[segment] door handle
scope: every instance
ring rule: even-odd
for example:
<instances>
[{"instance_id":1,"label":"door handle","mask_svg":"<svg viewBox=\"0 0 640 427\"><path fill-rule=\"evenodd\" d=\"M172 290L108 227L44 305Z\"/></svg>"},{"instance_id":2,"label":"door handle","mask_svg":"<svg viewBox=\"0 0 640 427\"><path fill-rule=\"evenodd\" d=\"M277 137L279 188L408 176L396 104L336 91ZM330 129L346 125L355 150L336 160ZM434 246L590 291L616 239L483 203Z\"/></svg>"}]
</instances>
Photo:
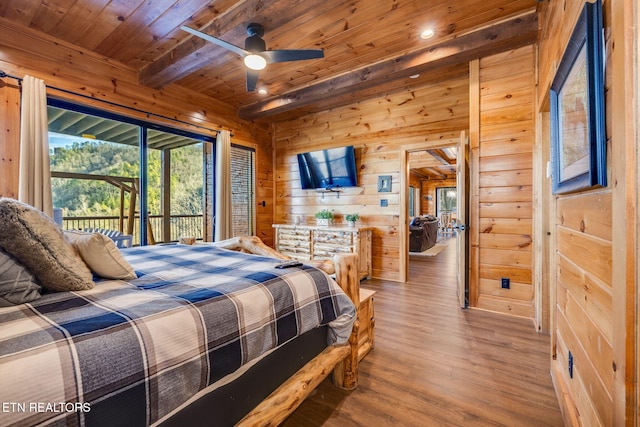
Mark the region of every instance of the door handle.
<instances>
[{"instance_id":1,"label":"door handle","mask_svg":"<svg viewBox=\"0 0 640 427\"><path fill-rule=\"evenodd\" d=\"M467 226L463 224L460 224L455 226L452 228L460 230L461 231L465 231L467 227Z\"/></svg>"}]
</instances>

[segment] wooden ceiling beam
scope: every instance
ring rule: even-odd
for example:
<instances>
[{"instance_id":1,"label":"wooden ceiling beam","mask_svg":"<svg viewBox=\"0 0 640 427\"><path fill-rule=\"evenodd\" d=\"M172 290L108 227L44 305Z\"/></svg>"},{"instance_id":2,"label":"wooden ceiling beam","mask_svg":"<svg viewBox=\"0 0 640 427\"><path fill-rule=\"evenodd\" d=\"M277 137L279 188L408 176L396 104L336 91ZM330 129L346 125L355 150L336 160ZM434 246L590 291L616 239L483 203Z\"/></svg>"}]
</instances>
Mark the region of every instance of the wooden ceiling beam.
<instances>
[{"instance_id":1,"label":"wooden ceiling beam","mask_svg":"<svg viewBox=\"0 0 640 427\"><path fill-rule=\"evenodd\" d=\"M446 179L447 177L447 175L442 173L437 170L433 168L427 168L430 174L434 175L437 179Z\"/></svg>"},{"instance_id":2,"label":"wooden ceiling beam","mask_svg":"<svg viewBox=\"0 0 640 427\"><path fill-rule=\"evenodd\" d=\"M428 151L432 156L443 164L446 165L456 164L456 159L450 159L443 150L439 149L434 149L436 150L428 150Z\"/></svg>"},{"instance_id":3,"label":"wooden ceiling beam","mask_svg":"<svg viewBox=\"0 0 640 427\"><path fill-rule=\"evenodd\" d=\"M330 98L336 100L336 106L340 105L340 97L348 96L354 92L368 89L385 82L407 78L411 75L430 72L444 66L462 63L509 49L513 49L535 42L538 28L536 11L533 11L520 16L438 44L355 70L343 75L313 84L307 87L240 108L238 116L242 119L253 120L292 110Z\"/></svg>"},{"instance_id":4,"label":"wooden ceiling beam","mask_svg":"<svg viewBox=\"0 0 640 427\"><path fill-rule=\"evenodd\" d=\"M418 179L423 180L429 180L430 178L429 176L423 173L419 170L417 170L411 169L409 173L417 177Z\"/></svg>"}]
</instances>

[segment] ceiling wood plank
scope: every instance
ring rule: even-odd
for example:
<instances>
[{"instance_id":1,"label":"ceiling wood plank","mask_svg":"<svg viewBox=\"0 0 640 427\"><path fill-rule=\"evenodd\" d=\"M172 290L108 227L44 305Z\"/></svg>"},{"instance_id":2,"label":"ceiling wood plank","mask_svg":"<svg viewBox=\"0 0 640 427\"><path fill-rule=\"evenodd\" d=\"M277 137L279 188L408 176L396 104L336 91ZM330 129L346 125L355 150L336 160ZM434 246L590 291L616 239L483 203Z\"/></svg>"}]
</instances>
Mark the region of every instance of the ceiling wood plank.
<instances>
[{"instance_id":1,"label":"ceiling wood plank","mask_svg":"<svg viewBox=\"0 0 640 427\"><path fill-rule=\"evenodd\" d=\"M89 4L77 3L65 14L55 27L51 29L48 33L52 36L74 43L81 39L83 34L90 28L93 23L100 15L102 11L111 0L95 0Z\"/></svg>"},{"instance_id":2,"label":"ceiling wood plank","mask_svg":"<svg viewBox=\"0 0 640 427\"><path fill-rule=\"evenodd\" d=\"M252 120L295 109L317 102L322 99L333 98L356 91L368 89L384 81L403 79L413 74L429 72L440 67L466 62L507 49L511 49L535 42L537 34L537 19L535 11L451 40L395 58L364 67L338 77L326 80L286 94L240 108L239 118Z\"/></svg>"},{"instance_id":3,"label":"ceiling wood plank","mask_svg":"<svg viewBox=\"0 0 640 427\"><path fill-rule=\"evenodd\" d=\"M140 7L144 0L132 0L128 2L116 1L109 2L95 19L90 26L86 28L81 38L77 39L79 45L90 50L95 51L96 47L101 44L106 37L117 31L120 26L129 19L131 14Z\"/></svg>"},{"instance_id":4,"label":"ceiling wood plank","mask_svg":"<svg viewBox=\"0 0 640 427\"><path fill-rule=\"evenodd\" d=\"M9 0L0 3L0 14L7 19L17 24L25 26L30 26L32 20L40 4L35 2L26 2L23 0Z\"/></svg>"},{"instance_id":5,"label":"ceiling wood plank","mask_svg":"<svg viewBox=\"0 0 640 427\"><path fill-rule=\"evenodd\" d=\"M109 49L115 53L108 55L126 64L131 64L132 61L146 52L154 50L154 44L159 40L164 40L171 31L175 34L180 33L179 27L191 16L195 15L202 9L203 5L201 0L183 0L174 4L165 10L162 7L156 14L160 15L152 22L143 27L138 23L132 28L127 28L129 34L125 31L119 32L118 38L113 40L105 39L105 42L110 45ZM158 0L154 0L155 7ZM181 33L179 38L184 37ZM130 42L135 39L135 43Z\"/></svg>"},{"instance_id":6,"label":"ceiling wood plank","mask_svg":"<svg viewBox=\"0 0 640 427\"><path fill-rule=\"evenodd\" d=\"M246 24L253 21L262 22L266 29L279 27L293 20L310 10L316 9L321 10L326 0L299 0L284 2L273 0L251 1L239 2L208 24L198 30L215 36L237 45L243 45L243 40L247 37L246 30ZM139 80L141 84L158 89L189 75L219 57L221 52L225 52L225 56L228 51L194 36L189 36L175 47L142 69L139 74Z\"/></svg>"}]
</instances>

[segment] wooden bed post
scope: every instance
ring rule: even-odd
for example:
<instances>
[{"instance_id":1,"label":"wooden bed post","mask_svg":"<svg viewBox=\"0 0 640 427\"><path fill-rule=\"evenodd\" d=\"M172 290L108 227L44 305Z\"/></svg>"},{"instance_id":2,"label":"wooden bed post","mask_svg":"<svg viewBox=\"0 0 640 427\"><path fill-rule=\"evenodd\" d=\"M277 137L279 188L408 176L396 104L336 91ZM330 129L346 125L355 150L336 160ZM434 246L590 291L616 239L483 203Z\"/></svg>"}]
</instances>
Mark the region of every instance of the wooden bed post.
<instances>
[{"instance_id":1,"label":"wooden bed post","mask_svg":"<svg viewBox=\"0 0 640 427\"><path fill-rule=\"evenodd\" d=\"M334 257L336 280L345 293L352 299L357 311L360 302L359 291L358 262L356 254L341 254ZM334 370L333 376L335 385L341 388L349 390L355 389L358 384L357 372L358 362L358 344L359 320L357 316L348 342L351 349L350 353L344 361L338 364Z\"/></svg>"}]
</instances>

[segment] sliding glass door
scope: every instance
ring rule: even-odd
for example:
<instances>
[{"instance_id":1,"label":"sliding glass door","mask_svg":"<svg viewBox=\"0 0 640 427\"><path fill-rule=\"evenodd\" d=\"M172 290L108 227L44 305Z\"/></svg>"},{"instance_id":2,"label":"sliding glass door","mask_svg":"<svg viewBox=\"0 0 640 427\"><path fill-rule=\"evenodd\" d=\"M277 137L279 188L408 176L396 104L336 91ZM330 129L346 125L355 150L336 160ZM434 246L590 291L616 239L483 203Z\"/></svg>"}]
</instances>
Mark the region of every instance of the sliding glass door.
<instances>
[{"instance_id":1,"label":"sliding glass door","mask_svg":"<svg viewBox=\"0 0 640 427\"><path fill-rule=\"evenodd\" d=\"M131 119L106 112L54 100L49 101L49 131L54 208L62 209L63 228L70 229L102 228L134 235L134 244L173 242L181 236L192 236L203 240L204 221L211 221L213 201L206 201L205 185L207 162L213 162L212 156L204 154L212 152L213 138Z\"/></svg>"}]
</instances>

